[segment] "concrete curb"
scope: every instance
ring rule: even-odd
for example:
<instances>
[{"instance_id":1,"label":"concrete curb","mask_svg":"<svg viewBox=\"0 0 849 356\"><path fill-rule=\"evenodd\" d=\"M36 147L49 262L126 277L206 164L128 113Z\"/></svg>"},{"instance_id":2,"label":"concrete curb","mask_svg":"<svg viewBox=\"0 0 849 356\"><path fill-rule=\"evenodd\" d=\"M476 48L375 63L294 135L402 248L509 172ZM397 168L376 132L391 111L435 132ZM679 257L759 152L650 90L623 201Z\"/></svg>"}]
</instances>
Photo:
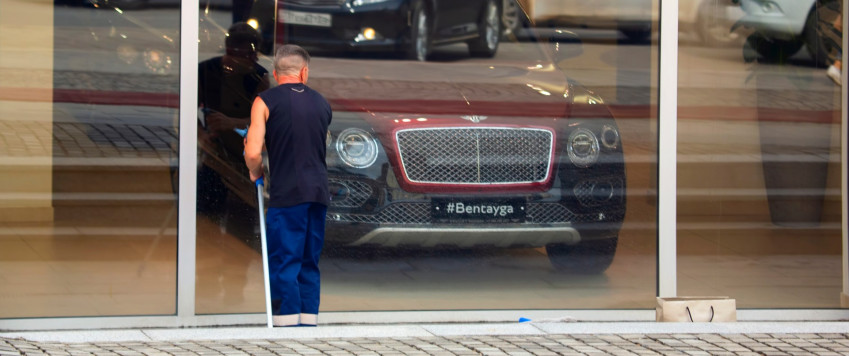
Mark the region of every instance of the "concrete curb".
<instances>
[{"instance_id":1,"label":"concrete curb","mask_svg":"<svg viewBox=\"0 0 849 356\"><path fill-rule=\"evenodd\" d=\"M137 342L230 340L336 339L383 338L413 338L496 335L565 335L669 334L849 334L849 322L761 322L709 323L597 322L547 323L527 323L383 325L320 326L316 328L277 328L271 329L260 327L226 328L149 329L29 332L0 333L0 338L21 339L38 342L81 343L110 342Z\"/></svg>"}]
</instances>

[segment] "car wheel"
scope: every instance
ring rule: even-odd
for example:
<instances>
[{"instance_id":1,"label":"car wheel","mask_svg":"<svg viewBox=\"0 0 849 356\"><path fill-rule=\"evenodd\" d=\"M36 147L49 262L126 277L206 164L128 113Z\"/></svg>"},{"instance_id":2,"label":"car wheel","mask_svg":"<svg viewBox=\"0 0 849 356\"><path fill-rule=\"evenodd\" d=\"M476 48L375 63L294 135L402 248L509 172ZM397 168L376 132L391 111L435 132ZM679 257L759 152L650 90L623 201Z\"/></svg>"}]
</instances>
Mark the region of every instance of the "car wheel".
<instances>
[{"instance_id":1,"label":"car wheel","mask_svg":"<svg viewBox=\"0 0 849 356\"><path fill-rule=\"evenodd\" d=\"M520 31L526 24L523 11L517 2L517 0L503 0L502 7L502 21L504 29L504 35L507 36L513 35L518 36Z\"/></svg>"},{"instance_id":2,"label":"car wheel","mask_svg":"<svg viewBox=\"0 0 849 356\"><path fill-rule=\"evenodd\" d=\"M488 0L486 4L479 23L480 32L479 37L472 41L468 42L469 49L472 56L477 57L483 57L490 58L495 55L502 35L501 30L501 24L502 18L500 8L495 0Z\"/></svg>"},{"instance_id":3,"label":"car wheel","mask_svg":"<svg viewBox=\"0 0 849 356\"><path fill-rule=\"evenodd\" d=\"M620 30L621 33L625 35L630 42L639 43L645 42L650 38L651 34L651 29L632 29L630 30Z\"/></svg>"},{"instance_id":4,"label":"car wheel","mask_svg":"<svg viewBox=\"0 0 849 356\"><path fill-rule=\"evenodd\" d=\"M835 60L841 38L839 33L834 28L833 24L837 16L842 9L839 8L839 1L833 0L822 0L816 2L815 7L812 9L807 18L804 32L805 44L816 64L821 67L826 67Z\"/></svg>"},{"instance_id":5,"label":"car wheel","mask_svg":"<svg viewBox=\"0 0 849 356\"><path fill-rule=\"evenodd\" d=\"M605 272L612 262L617 248L618 241L618 237L614 237L608 239L585 241L575 245L561 244L551 244L546 246L546 251L550 262L555 269L562 272L566 272L578 274L600 274Z\"/></svg>"},{"instance_id":6,"label":"car wheel","mask_svg":"<svg viewBox=\"0 0 849 356\"><path fill-rule=\"evenodd\" d=\"M803 46L803 42L800 40L781 40L764 37L763 35L756 33L749 36L745 42L767 62L783 63L794 54Z\"/></svg>"},{"instance_id":7,"label":"car wheel","mask_svg":"<svg viewBox=\"0 0 849 356\"><path fill-rule=\"evenodd\" d=\"M739 33L731 32L731 25L725 20L725 12L726 6L729 6L728 0L704 0L700 6L698 17L696 24L698 33L705 45L715 47L737 45L742 43L742 37Z\"/></svg>"},{"instance_id":8,"label":"car wheel","mask_svg":"<svg viewBox=\"0 0 849 356\"><path fill-rule=\"evenodd\" d=\"M410 42L406 51L406 58L421 61L426 61L429 54L430 46L430 38L429 19L427 10L422 2L418 2L415 6L413 13L413 18L412 27L410 31Z\"/></svg>"}]
</instances>

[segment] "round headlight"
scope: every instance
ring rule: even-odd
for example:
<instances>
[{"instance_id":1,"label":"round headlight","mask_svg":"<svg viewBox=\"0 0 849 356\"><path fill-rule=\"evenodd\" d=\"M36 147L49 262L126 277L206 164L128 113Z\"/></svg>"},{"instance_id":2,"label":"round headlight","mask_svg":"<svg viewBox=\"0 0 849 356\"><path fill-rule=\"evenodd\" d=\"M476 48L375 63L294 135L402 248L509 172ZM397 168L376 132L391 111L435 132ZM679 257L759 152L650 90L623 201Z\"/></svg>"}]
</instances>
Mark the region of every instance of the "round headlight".
<instances>
[{"instance_id":1,"label":"round headlight","mask_svg":"<svg viewBox=\"0 0 849 356\"><path fill-rule=\"evenodd\" d=\"M602 144L605 147L609 149L613 149L617 148L620 142L620 138L618 130L614 127L610 125L605 125L602 129L601 135L600 139Z\"/></svg>"},{"instance_id":2,"label":"round headlight","mask_svg":"<svg viewBox=\"0 0 849 356\"><path fill-rule=\"evenodd\" d=\"M587 167L595 163L599 156L599 140L593 132L584 128L579 128L570 134L567 144L567 152L570 159L576 166Z\"/></svg>"},{"instance_id":3,"label":"round headlight","mask_svg":"<svg viewBox=\"0 0 849 356\"><path fill-rule=\"evenodd\" d=\"M350 128L341 132L336 141L336 149L339 156L344 163L355 168L366 168L372 165L376 161L378 154L378 145L376 140L367 131L357 128Z\"/></svg>"}]
</instances>

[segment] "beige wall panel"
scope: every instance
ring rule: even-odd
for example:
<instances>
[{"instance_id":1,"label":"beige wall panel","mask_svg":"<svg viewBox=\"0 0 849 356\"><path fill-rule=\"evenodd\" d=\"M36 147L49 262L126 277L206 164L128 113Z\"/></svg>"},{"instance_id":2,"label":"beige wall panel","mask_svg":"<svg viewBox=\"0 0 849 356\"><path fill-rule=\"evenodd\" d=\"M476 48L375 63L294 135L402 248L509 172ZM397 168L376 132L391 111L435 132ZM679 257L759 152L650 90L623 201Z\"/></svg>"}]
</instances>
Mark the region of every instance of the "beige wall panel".
<instances>
[{"instance_id":1,"label":"beige wall panel","mask_svg":"<svg viewBox=\"0 0 849 356\"><path fill-rule=\"evenodd\" d=\"M4 134L0 142L0 222L31 221L52 221L52 95L53 45L53 2L44 0L5 0L0 3L0 128Z\"/></svg>"}]
</instances>

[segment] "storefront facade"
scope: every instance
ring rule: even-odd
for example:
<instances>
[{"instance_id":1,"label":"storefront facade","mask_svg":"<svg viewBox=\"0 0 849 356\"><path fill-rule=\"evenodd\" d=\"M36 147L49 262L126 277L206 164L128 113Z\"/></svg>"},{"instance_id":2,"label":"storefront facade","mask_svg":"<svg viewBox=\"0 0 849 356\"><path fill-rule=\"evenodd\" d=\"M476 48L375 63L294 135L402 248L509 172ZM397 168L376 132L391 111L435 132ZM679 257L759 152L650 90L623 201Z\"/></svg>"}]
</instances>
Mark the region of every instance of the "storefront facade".
<instances>
[{"instance_id":1,"label":"storefront facade","mask_svg":"<svg viewBox=\"0 0 849 356\"><path fill-rule=\"evenodd\" d=\"M344 1L135 0L53 1L3 0L0 4L0 232L0 330L241 325L263 323L264 294L255 191L241 163L239 134L255 94L273 84L271 50L279 43L301 43L312 53L310 84L332 104L335 116L328 137L328 164L333 201L328 212L328 234L322 262L322 323L513 321L520 317L615 321L653 320L656 296L727 296L737 299L739 320L835 320L849 318L849 255L847 251L846 92L827 72L846 42L834 28L847 6L837 1L784 2L701 0L683 1L464 1ZM232 24L244 22L257 30L245 32Z\"/></svg>"}]
</instances>

